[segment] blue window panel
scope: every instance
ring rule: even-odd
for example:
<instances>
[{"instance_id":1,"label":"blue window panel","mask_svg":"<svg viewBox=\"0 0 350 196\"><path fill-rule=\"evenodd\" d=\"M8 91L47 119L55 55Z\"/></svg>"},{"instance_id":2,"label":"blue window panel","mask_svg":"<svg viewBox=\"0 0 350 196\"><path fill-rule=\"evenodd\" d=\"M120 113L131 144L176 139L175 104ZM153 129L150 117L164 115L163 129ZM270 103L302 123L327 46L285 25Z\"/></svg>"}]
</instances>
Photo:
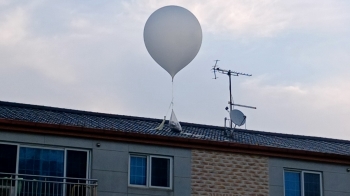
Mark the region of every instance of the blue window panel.
<instances>
[{"instance_id":1,"label":"blue window panel","mask_svg":"<svg viewBox=\"0 0 350 196\"><path fill-rule=\"evenodd\" d=\"M285 183L284 181L285 187L285 196L301 196L301 175L299 172L285 171L284 173L284 177Z\"/></svg>"},{"instance_id":2,"label":"blue window panel","mask_svg":"<svg viewBox=\"0 0 350 196\"><path fill-rule=\"evenodd\" d=\"M133 185L146 185L147 169L147 159L146 157L132 156L130 158L130 181L129 183Z\"/></svg>"},{"instance_id":3,"label":"blue window panel","mask_svg":"<svg viewBox=\"0 0 350 196\"><path fill-rule=\"evenodd\" d=\"M24 178L41 180L58 181L62 182L62 178L46 178L42 176L51 176L64 177L64 151L62 150L45 149L25 147L21 147L19 157L19 165L18 170L20 175L21 174L40 175L35 177L20 176ZM55 190L51 189L47 189L40 183L34 184L29 182L26 192L22 192L23 195L32 196L63 196L63 188L62 184L56 184Z\"/></svg>"},{"instance_id":4,"label":"blue window panel","mask_svg":"<svg viewBox=\"0 0 350 196\"><path fill-rule=\"evenodd\" d=\"M19 173L21 174L42 175L46 175L63 177L64 175L63 170L64 172L64 151L62 150L44 149L24 147L20 147L19 164Z\"/></svg>"},{"instance_id":5,"label":"blue window panel","mask_svg":"<svg viewBox=\"0 0 350 196\"><path fill-rule=\"evenodd\" d=\"M23 149L23 152L25 152L24 156L26 160L27 159L34 159L34 153L35 149L33 148L25 148L21 148L21 152L22 150Z\"/></svg>"},{"instance_id":6,"label":"blue window panel","mask_svg":"<svg viewBox=\"0 0 350 196\"><path fill-rule=\"evenodd\" d=\"M310 173L304 173L304 196L321 196L321 189L320 178L320 174Z\"/></svg>"}]
</instances>

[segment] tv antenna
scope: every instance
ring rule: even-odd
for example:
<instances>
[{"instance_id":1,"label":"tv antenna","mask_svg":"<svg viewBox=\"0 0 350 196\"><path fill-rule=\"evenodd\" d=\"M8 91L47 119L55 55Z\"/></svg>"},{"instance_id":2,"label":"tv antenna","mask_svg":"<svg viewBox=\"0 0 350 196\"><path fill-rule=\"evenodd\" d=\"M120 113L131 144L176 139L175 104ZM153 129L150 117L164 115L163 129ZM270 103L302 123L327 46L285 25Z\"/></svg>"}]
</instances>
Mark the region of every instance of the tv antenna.
<instances>
[{"instance_id":1,"label":"tv antenna","mask_svg":"<svg viewBox=\"0 0 350 196\"><path fill-rule=\"evenodd\" d=\"M215 64L212 69L214 74L214 78L212 79L216 79L218 78L216 74L218 73L228 75L229 77L229 86L230 100L228 103L230 107L230 127L231 129L233 126L233 122L235 125L235 127L244 125L246 121L246 117L241 111L237 110L233 110L233 106L243 107L252 109L256 109L256 107L249 106L245 105L237 104L233 103L232 98L231 80L231 76L247 76L249 77L253 75L251 74L244 73L228 70L222 69L218 67L218 61L221 61L219 60L215 60ZM227 107L224 109L228 110L229 108ZM226 123L226 117L225 119L225 125Z\"/></svg>"}]
</instances>

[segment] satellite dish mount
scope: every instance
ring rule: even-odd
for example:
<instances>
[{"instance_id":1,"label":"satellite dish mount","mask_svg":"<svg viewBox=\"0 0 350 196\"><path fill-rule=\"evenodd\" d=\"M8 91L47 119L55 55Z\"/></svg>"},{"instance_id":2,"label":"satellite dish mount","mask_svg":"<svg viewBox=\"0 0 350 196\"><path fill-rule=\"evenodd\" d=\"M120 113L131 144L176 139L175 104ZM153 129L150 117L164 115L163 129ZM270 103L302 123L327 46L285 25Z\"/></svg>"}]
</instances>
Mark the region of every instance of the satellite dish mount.
<instances>
[{"instance_id":1,"label":"satellite dish mount","mask_svg":"<svg viewBox=\"0 0 350 196\"><path fill-rule=\"evenodd\" d=\"M218 67L218 61L220 60L215 60L215 64L212 69L214 74L214 78L212 79L217 79L217 73L224 74L229 76L229 87L230 99L228 103L230 108L230 124L230 128L232 128L234 123L236 128L237 125L240 126L244 125L246 121L246 117L241 111L233 109L233 106L243 107L252 109L256 109L256 107L249 106L245 105L238 104L234 104L232 100L232 95L231 80L231 76L247 76L249 77L253 75L245 73L222 69ZM227 118L225 118L225 128L226 126L226 122ZM226 108L227 111L229 108L227 107Z\"/></svg>"}]
</instances>

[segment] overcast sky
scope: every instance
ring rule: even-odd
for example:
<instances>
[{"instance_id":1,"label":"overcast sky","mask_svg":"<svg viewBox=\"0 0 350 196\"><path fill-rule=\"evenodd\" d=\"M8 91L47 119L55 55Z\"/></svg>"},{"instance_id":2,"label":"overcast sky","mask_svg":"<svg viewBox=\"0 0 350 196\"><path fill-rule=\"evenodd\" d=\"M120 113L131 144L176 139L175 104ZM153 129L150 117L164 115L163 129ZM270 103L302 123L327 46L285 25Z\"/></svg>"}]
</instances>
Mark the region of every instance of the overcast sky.
<instances>
[{"instance_id":1,"label":"overcast sky","mask_svg":"<svg viewBox=\"0 0 350 196\"><path fill-rule=\"evenodd\" d=\"M176 75L174 82L175 112L179 121L222 126L228 114L225 110L229 99L228 76L222 75L215 81L210 70L218 58L221 68L253 74L252 77L232 77L233 96L235 103L256 106L257 110L239 108L247 117L247 129L274 132L318 136L350 140L350 0L295 0L291 1L279 0L258 1L254 0L198 0L156 1L136 0L130 1L30 1L0 0L0 100L7 101L109 113L162 119L167 112L171 99L171 77L148 54L143 41L143 28L149 16L157 9L167 5L178 5L190 10L198 19L202 27L203 35L202 47L194 60Z\"/></svg>"}]
</instances>

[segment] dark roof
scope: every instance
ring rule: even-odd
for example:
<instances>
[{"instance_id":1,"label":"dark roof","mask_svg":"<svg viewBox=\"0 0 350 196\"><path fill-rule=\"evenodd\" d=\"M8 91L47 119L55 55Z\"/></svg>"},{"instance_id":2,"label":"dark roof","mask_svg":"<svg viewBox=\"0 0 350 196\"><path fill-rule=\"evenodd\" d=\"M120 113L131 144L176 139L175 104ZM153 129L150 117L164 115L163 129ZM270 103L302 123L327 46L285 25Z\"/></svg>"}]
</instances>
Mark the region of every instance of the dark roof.
<instances>
[{"instance_id":1,"label":"dark roof","mask_svg":"<svg viewBox=\"0 0 350 196\"><path fill-rule=\"evenodd\" d=\"M167 124L162 131L154 130L163 120L157 119L107 114L66 109L42 106L5 102L0 101L0 119L25 121L30 122L81 127L108 130L112 130L145 134L173 137L188 138L202 140L206 140L244 144L299 150L342 155L350 155L350 141L324 138L265 132L239 129L235 129L232 137L227 136L223 127L186 123L180 122L184 132L180 133L170 130Z\"/></svg>"}]
</instances>

